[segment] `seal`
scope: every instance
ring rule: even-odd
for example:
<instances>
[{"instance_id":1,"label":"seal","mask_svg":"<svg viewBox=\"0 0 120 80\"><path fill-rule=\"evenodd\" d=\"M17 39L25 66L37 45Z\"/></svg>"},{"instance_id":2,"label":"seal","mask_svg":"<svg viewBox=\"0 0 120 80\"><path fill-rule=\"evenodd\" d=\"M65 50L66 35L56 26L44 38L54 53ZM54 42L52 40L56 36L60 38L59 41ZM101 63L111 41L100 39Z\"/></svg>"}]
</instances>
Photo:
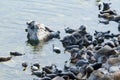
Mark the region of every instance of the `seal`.
<instances>
[{"instance_id":1,"label":"seal","mask_svg":"<svg viewBox=\"0 0 120 80\"><path fill-rule=\"evenodd\" d=\"M44 41L42 42L47 41L53 38L60 38L60 34L59 36L60 32L60 31L55 32L44 25L45 24L38 23L34 21L31 21L26 23L28 26L26 30L28 33L27 35L28 41L32 41L37 42Z\"/></svg>"},{"instance_id":2,"label":"seal","mask_svg":"<svg viewBox=\"0 0 120 80\"><path fill-rule=\"evenodd\" d=\"M24 54L17 52L10 52L10 55L16 56L20 56L24 55Z\"/></svg>"},{"instance_id":3,"label":"seal","mask_svg":"<svg viewBox=\"0 0 120 80\"><path fill-rule=\"evenodd\" d=\"M65 32L70 34L74 32L75 32L75 30L68 27L66 29L65 27Z\"/></svg>"},{"instance_id":4,"label":"seal","mask_svg":"<svg viewBox=\"0 0 120 80\"><path fill-rule=\"evenodd\" d=\"M89 62L88 61L83 59L82 61L82 59L76 62L76 67L84 66L89 64Z\"/></svg>"},{"instance_id":5,"label":"seal","mask_svg":"<svg viewBox=\"0 0 120 80\"><path fill-rule=\"evenodd\" d=\"M110 10L102 11L100 12L101 14L108 13L111 15L117 15L116 10L112 10L108 9Z\"/></svg>"},{"instance_id":6,"label":"seal","mask_svg":"<svg viewBox=\"0 0 120 80\"><path fill-rule=\"evenodd\" d=\"M90 75L88 79L86 80L99 80L104 77L104 74L99 70L94 70Z\"/></svg>"},{"instance_id":7,"label":"seal","mask_svg":"<svg viewBox=\"0 0 120 80\"><path fill-rule=\"evenodd\" d=\"M28 65L28 63L24 62L22 63L22 67L24 67L23 71L25 71Z\"/></svg>"},{"instance_id":8,"label":"seal","mask_svg":"<svg viewBox=\"0 0 120 80\"><path fill-rule=\"evenodd\" d=\"M86 47L91 44L92 38L92 36L86 32L86 26L82 25L77 29L79 30L74 30L76 31L71 34L64 37L61 41L64 47L72 45L79 45L79 48L82 48L84 45Z\"/></svg>"},{"instance_id":9,"label":"seal","mask_svg":"<svg viewBox=\"0 0 120 80\"><path fill-rule=\"evenodd\" d=\"M0 62L3 62L11 60L12 57L0 57Z\"/></svg>"}]
</instances>

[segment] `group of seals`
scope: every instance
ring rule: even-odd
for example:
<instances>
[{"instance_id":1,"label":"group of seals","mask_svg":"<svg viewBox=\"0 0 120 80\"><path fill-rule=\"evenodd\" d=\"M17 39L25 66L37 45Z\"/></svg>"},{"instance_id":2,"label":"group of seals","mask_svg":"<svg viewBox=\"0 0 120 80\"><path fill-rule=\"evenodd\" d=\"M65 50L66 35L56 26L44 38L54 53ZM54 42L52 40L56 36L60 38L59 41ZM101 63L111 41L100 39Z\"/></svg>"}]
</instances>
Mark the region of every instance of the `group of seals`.
<instances>
[{"instance_id":1,"label":"group of seals","mask_svg":"<svg viewBox=\"0 0 120 80\"><path fill-rule=\"evenodd\" d=\"M80 29L75 30L70 34L72 35L65 36L61 41L64 47L66 47L67 45L67 47L72 45L76 45L79 44L79 47L83 48L81 47L86 46L88 46L90 43L92 39L92 36L88 33L86 31L86 27L83 25L82 25L78 28ZM68 30L64 29L68 32L67 33L71 30L73 29L66 29Z\"/></svg>"},{"instance_id":2,"label":"group of seals","mask_svg":"<svg viewBox=\"0 0 120 80\"><path fill-rule=\"evenodd\" d=\"M109 21L114 21L118 23L119 25L120 23L120 15L115 11L117 10L111 10L111 6L110 8L111 3L104 3L106 2L101 3L101 1L97 2L99 3L98 7L100 11L100 13L98 15L99 18L104 18L106 20L104 21L98 21L101 23L105 24L109 24ZM119 29L120 27L118 25L118 30L120 31ZM103 6L103 9L100 8Z\"/></svg>"},{"instance_id":3,"label":"group of seals","mask_svg":"<svg viewBox=\"0 0 120 80\"><path fill-rule=\"evenodd\" d=\"M68 27L65 30L66 33L70 35L68 35L64 36L63 39L60 40L63 45L64 49L65 47L65 51L69 52L71 56L70 59L70 61L65 61L64 68L63 70L58 69L56 65L46 66L42 67L42 68L41 72L38 67L35 66L31 67L32 71L32 75L35 75L41 79L39 80L53 80L57 79L66 80L82 80L80 79L89 80L118 80L119 78L120 72L116 72L119 71L120 71L120 45L120 34L114 34L109 30L104 32L95 30L94 35L92 35L89 33L88 33L85 25L81 25L78 29L72 29ZM100 11L99 18L103 18L107 21L100 21L100 23L109 24L109 21L114 21L119 23L119 27L120 25L119 21L120 19L119 15L114 11L116 10L111 10L110 7L111 3L103 3L103 8L101 11L101 5L98 6ZM28 24L28 29L27 28L28 35L28 39L31 40L41 40L46 41L46 39L51 39L51 37L49 37L53 31L46 27L44 27L44 31L46 33L42 36L44 36L44 38L39 38L40 34L39 36L36 36L36 39L32 39L30 35L31 33L29 30L34 31L35 29L35 27L42 27L44 26L40 26L33 21L29 23ZM60 49L57 48L53 46L53 51L56 52L60 53ZM74 66L66 65L70 63L74 64ZM37 33L39 33L40 28L35 31L38 31ZM57 38L60 33L59 31L57 34ZM47 35L45 34L48 33ZM53 38L56 36L52 37ZM55 33L54 35L56 35Z\"/></svg>"},{"instance_id":4,"label":"group of seals","mask_svg":"<svg viewBox=\"0 0 120 80\"><path fill-rule=\"evenodd\" d=\"M8 57L0 57L0 62L5 62L11 60L13 56L20 56L24 55L24 54L17 52L10 52L10 56Z\"/></svg>"},{"instance_id":5,"label":"group of seals","mask_svg":"<svg viewBox=\"0 0 120 80\"><path fill-rule=\"evenodd\" d=\"M79 41L82 37L82 40L87 41L88 41L87 43L88 45L87 46L83 45L79 45L82 43L80 42L76 43L75 40L72 43L68 40L72 39L70 37L66 36L64 37L62 41L63 45L64 46L66 51L68 51L71 55L70 62L76 65L77 71L75 68L75 73L73 72L76 76L79 74L83 75L78 79L95 80L107 80L102 78L104 78L104 76L110 77L110 75L115 76L120 75L118 73L115 75L114 74L118 71L120 71L120 62L119 57L120 59L119 53L120 51L118 49L120 44L119 42L119 38L120 34L114 34L109 31L109 30L105 32L99 31L95 31L94 35L94 39L93 37L90 38L93 38L89 40L85 35L81 35L79 39L78 37L76 41ZM78 32L79 29L73 31L75 32L68 36L71 36L76 39L76 36L74 37L74 33L77 32ZM71 67L65 67L65 69L70 70L71 70ZM89 33L85 30L82 31L84 31L88 34ZM85 42L81 42L84 44L85 44ZM81 72L80 69L83 69ZM79 35L82 33L78 33ZM90 33L89 36L91 36ZM67 37L69 38L67 39L66 37ZM64 43L68 42L67 43L67 44ZM115 78L114 76L113 80ZM83 47L78 47L81 46ZM68 30L68 28L66 29ZM70 30L72 30L71 28ZM68 33L68 31L66 32ZM89 41L89 45L88 43ZM71 47L68 47L69 46Z\"/></svg>"},{"instance_id":6,"label":"group of seals","mask_svg":"<svg viewBox=\"0 0 120 80\"><path fill-rule=\"evenodd\" d=\"M120 34L114 34L109 31L104 32L100 31L95 31L94 36L87 32L86 27L87 26L82 25L77 29L73 29L67 28L64 31L70 35L65 36L62 40L60 40L63 45L63 46L65 49L65 51L69 52L71 56L70 59L70 61L65 61L64 68L65 69L58 69L58 67L54 64L47 66L42 67L42 70L40 70L40 66L39 63L34 63L36 64L31 65L31 74L36 76L40 78L37 80L82 80L80 79L87 80L119 80L120 78L120 38ZM28 36L28 40L33 41L46 41L53 38L60 38L59 34L61 33L59 31L55 32L42 24L36 24L35 20L30 22L27 22L28 27L26 30L26 32L28 32L27 38ZM119 16L115 16L113 15L117 15L114 11L110 10L109 3L103 3L104 7L102 11L100 12L99 17L102 17L108 20L113 20L117 22L119 22ZM9 60L13 57L0 57L0 62ZM16 52L10 52L10 55L19 56L23 55L23 54ZM24 68L23 70L25 71L28 66L29 65L25 62L21 64ZM59 53L60 53L60 50L53 45L53 51ZM75 65L74 66L66 65L69 64L68 62L69 62ZM101 9L101 5L99 5L99 9Z\"/></svg>"},{"instance_id":7,"label":"group of seals","mask_svg":"<svg viewBox=\"0 0 120 80\"><path fill-rule=\"evenodd\" d=\"M70 59L70 61L65 61L64 68L63 70L59 69L58 68L55 64L49 65L51 66L46 66L42 67L42 71L41 69L40 71L39 64L36 64L31 67L31 74L36 76L40 78L40 80L52 80L57 79L68 80L72 79L73 80L79 80L83 79L88 80L110 80L112 79L117 80L120 74L120 73L117 73L117 71L120 71L120 50L120 34L114 34L109 31L109 30L104 32L100 31L95 31L94 35L89 34L86 29L86 26L82 25L77 29L71 29L69 28L65 29L65 32L70 35L63 36L65 37L59 41L63 42L62 43L64 48L65 48L65 52L69 52L71 56ZM27 64L23 62L22 66L26 68ZM53 45L53 50L59 50L61 49L55 48ZM67 65L70 63L74 64L74 66ZM37 80L36 78L35 80Z\"/></svg>"}]
</instances>

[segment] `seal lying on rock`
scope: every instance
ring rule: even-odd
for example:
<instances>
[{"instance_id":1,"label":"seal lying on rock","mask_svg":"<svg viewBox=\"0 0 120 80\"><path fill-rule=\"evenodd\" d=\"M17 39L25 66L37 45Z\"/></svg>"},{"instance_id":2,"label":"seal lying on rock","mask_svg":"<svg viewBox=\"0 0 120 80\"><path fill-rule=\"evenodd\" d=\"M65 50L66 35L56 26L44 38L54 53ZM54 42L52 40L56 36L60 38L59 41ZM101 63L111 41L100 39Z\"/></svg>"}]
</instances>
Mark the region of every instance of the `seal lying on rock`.
<instances>
[{"instance_id":1,"label":"seal lying on rock","mask_svg":"<svg viewBox=\"0 0 120 80\"><path fill-rule=\"evenodd\" d=\"M116 51L107 45L105 45L105 46L98 50L97 53L98 54L111 55L117 54Z\"/></svg>"},{"instance_id":2,"label":"seal lying on rock","mask_svg":"<svg viewBox=\"0 0 120 80\"><path fill-rule=\"evenodd\" d=\"M70 35L65 36L61 41L64 47L74 45L79 45L80 48L84 46L86 46L90 45L91 40L92 42L92 37L88 32L87 34L86 27L87 26L82 25Z\"/></svg>"},{"instance_id":3,"label":"seal lying on rock","mask_svg":"<svg viewBox=\"0 0 120 80\"><path fill-rule=\"evenodd\" d=\"M26 30L27 33L28 31L27 37L29 41L39 41L37 42L42 41L46 41L53 38L60 38L59 33L60 35L60 31L55 32L47 27L44 26L44 24L39 24L34 21L31 21L26 23L28 26Z\"/></svg>"},{"instance_id":4,"label":"seal lying on rock","mask_svg":"<svg viewBox=\"0 0 120 80\"><path fill-rule=\"evenodd\" d=\"M104 75L101 71L97 70L94 70L91 74L87 80L100 80L103 76L104 78Z\"/></svg>"}]
</instances>

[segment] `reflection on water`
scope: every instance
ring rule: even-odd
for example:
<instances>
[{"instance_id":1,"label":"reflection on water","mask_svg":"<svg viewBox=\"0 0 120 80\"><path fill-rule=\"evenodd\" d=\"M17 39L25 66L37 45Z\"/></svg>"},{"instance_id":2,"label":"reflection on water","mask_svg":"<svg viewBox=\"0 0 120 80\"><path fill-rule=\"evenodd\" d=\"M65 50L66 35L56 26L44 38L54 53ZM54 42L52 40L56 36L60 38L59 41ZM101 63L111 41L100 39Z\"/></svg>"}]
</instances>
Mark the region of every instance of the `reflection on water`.
<instances>
[{"instance_id":1,"label":"reflection on water","mask_svg":"<svg viewBox=\"0 0 120 80\"><path fill-rule=\"evenodd\" d=\"M44 66L49 64L54 63L58 65L58 67L62 68L63 66L64 61L68 60L69 58L69 54L64 54L63 50L64 50L61 43L58 39L54 39L47 42L43 45L32 46L26 42L27 40L27 35L25 31L26 27L27 27L25 23L29 20L34 20L38 22L44 23L47 26L56 31L59 30L61 31L61 37L62 39L65 34L64 30L65 26L63 25L66 25L66 27L74 28L78 28L79 26L83 24L87 26L87 31L91 33L93 33L95 29L104 31L108 30L108 26L113 33L118 33L117 30L117 23L111 21L109 26L101 24L98 24L98 20L97 16L98 12L98 8L96 6L95 0L5 0L0 2L0 51L0 56L9 56L9 52L12 51L17 51L23 53L25 53L25 55L20 57L14 57L11 59L13 60L6 63L0 63L0 69L1 67L0 76L0 80L11 80L12 77L12 80L31 80L36 76L31 76L31 73L28 67L27 71L23 72L22 70L21 63L24 62L28 62L29 67L31 63L37 62ZM62 51L62 53L61 54L57 54L53 53L52 48L52 44L54 44L57 46L59 46ZM119 0L110 1L112 2L112 3L111 7L119 12Z\"/></svg>"}]
</instances>

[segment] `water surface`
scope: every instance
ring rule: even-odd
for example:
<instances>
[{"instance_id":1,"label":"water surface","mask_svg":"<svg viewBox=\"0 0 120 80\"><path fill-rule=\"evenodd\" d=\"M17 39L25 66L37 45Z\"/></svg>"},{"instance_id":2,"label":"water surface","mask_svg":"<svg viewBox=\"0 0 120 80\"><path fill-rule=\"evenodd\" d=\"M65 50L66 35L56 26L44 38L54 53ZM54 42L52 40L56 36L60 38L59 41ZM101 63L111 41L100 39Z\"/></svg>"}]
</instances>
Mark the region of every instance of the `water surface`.
<instances>
[{"instance_id":1,"label":"water surface","mask_svg":"<svg viewBox=\"0 0 120 80\"><path fill-rule=\"evenodd\" d=\"M110 24L108 25L98 24L98 20L99 20L97 16L99 11L97 9L95 0L4 0L0 2L0 51L0 56L9 56L9 52L12 51L17 51L23 53L25 53L25 55L20 57L13 57L12 60L8 61L9 62L0 63L0 70L1 68L0 75L0 80L31 80L37 77L31 75L30 69L30 65L36 62L40 63L42 67L43 66L48 65L52 63L54 63L59 66L58 67L62 69L64 61L69 60L69 54L64 54L62 45L58 39L54 39L50 41L45 43L44 45L32 46L26 42L27 40L25 29L26 29L26 22L30 20L34 20L38 22L42 23L54 30L56 31L59 30L61 31L61 38L65 35L64 28L69 27L73 28L77 28L81 25L86 25L87 27L87 31L91 33L92 34L96 29L100 31L105 31L109 29L114 33L118 33L118 32L117 28L118 24L114 22L110 22ZM120 3L119 0L111 0L112 3L111 8L117 10L118 14L119 12L119 7ZM59 46L61 48L62 52L61 54L57 54L53 53L52 48L52 44L55 44L55 46ZM28 62L29 66L26 71L22 71L22 68L21 63L24 62Z\"/></svg>"}]
</instances>

